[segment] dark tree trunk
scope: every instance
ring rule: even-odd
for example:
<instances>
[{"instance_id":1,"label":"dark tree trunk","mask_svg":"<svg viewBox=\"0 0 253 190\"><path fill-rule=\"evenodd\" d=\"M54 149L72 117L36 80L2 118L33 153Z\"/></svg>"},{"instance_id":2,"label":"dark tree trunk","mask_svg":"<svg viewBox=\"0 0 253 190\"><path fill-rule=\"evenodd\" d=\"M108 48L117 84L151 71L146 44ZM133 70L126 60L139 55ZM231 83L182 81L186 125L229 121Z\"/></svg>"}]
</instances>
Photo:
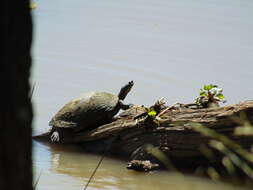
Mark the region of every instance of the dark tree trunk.
<instances>
[{"instance_id":1,"label":"dark tree trunk","mask_svg":"<svg viewBox=\"0 0 253 190\"><path fill-rule=\"evenodd\" d=\"M32 148L31 137L32 107L29 98L29 94L30 88L29 81L31 61L30 51L32 36L32 25L29 5L30 1L24 1L16 0L12 1L4 0L1 3L1 18L1 43L2 47L1 66L1 73L0 77L1 85L1 89L0 126L0 190L12 190L16 189L23 190L28 190L33 189L32 184L32 165L31 152Z\"/></svg>"}]
</instances>

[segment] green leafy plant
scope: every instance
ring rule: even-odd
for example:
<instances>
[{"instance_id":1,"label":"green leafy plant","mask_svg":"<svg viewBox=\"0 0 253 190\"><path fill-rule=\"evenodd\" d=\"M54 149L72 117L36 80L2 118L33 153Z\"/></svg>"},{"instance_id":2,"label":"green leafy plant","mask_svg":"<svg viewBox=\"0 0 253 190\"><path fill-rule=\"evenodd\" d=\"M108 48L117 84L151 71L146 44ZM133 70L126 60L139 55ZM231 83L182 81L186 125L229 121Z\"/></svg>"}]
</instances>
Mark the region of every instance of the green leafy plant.
<instances>
[{"instance_id":1,"label":"green leafy plant","mask_svg":"<svg viewBox=\"0 0 253 190\"><path fill-rule=\"evenodd\" d=\"M208 85L204 85L204 87L200 89L199 96L196 100L195 104L196 103L199 106L204 108L213 107L217 107L219 106L219 102L223 102L222 103L226 102L225 99L225 98L222 92L223 92L223 89L218 87L217 85L210 84Z\"/></svg>"},{"instance_id":2,"label":"green leafy plant","mask_svg":"<svg viewBox=\"0 0 253 190\"><path fill-rule=\"evenodd\" d=\"M157 113L155 110L151 109L147 109L147 112L148 116L153 117L154 117L158 114Z\"/></svg>"}]
</instances>

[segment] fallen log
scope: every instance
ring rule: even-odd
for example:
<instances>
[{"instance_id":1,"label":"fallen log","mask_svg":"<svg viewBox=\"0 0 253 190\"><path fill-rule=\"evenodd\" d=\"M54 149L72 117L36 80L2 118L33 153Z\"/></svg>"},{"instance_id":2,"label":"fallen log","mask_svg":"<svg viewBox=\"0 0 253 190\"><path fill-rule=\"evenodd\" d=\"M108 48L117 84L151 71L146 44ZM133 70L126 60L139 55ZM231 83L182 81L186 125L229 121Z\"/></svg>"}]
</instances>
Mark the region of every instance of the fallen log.
<instances>
[{"instance_id":1,"label":"fallen log","mask_svg":"<svg viewBox=\"0 0 253 190\"><path fill-rule=\"evenodd\" d=\"M199 133L194 130L193 123L197 123L202 125L219 133L227 136L245 148L250 148L253 142L253 136L238 136L234 135L234 130L236 127L243 126L246 119L248 123L253 123L253 101L246 101L241 103L218 108L198 109L192 109L184 106L172 107L164 107L161 111L158 117L151 118L147 116L145 107L136 105L117 116L112 122L101 126L93 130L76 134L72 136L71 142L81 145L86 151L101 153L110 145L110 154L122 156L131 160L153 160L157 163L157 160L152 158L151 154L145 152L145 146L150 145L156 147L174 163L179 162L181 166L186 165L186 167L195 162L199 162L200 159L196 159L204 156L203 155L199 148L203 145L208 146L210 138ZM49 140L48 133L35 137L35 139L44 139Z\"/></svg>"}]
</instances>

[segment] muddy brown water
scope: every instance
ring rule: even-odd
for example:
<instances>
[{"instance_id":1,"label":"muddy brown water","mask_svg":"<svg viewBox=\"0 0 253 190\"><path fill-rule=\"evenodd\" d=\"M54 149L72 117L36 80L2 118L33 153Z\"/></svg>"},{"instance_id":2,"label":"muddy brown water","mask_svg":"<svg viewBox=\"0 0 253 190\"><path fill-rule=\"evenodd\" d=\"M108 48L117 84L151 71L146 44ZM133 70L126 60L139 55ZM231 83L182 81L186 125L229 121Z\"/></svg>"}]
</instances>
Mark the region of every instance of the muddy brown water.
<instances>
[{"instance_id":1,"label":"muddy brown water","mask_svg":"<svg viewBox=\"0 0 253 190\"><path fill-rule=\"evenodd\" d=\"M96 90L117 93L122 85L131 80L135 80L135 85L131 93L127 96L126 101L136 104L151 105L160 97L165 97L169 105L176 102L191 102L196 98L199 88L204 84L213 83L223 87L228 103L236 103L240 101L252 99L253 89L251 85L253 81L253 35L253 0L207 0L203 1L181 0L176 1L150 0L61 0L37 0L38 8L33 10L34 24L34 30L32 82L37 82L33 97L34 108L36 115L34 119L34 134L42 133L49 129L48 123L52 116L66 103L83 92ZM43 190L53 190L62 189L75 190L83 188L96 165L100 157L95 155L86 154L77 148L69 147L54 147L34 142L34 163L35 179L42 173L36 189ZM157 172L146 174L125 170L126 162L110 158L106 158L97 172L93 181L90 185L89 189L178 189L182 190L209 189L239 189L237 187L192 177L180 177L173 173Z\"/></svg>"}]
</instances>

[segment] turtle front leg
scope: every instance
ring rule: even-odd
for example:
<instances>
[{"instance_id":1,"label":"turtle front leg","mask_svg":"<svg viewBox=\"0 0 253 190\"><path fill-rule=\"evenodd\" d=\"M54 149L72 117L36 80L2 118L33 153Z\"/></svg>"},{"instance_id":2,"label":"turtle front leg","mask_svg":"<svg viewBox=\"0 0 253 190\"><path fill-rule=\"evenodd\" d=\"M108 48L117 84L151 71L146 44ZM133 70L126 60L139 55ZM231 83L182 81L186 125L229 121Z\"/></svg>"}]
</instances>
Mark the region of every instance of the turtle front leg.
<instances>
[{"instance_id":1,"label":"turtle front leg","mask_svg":"<svg viewBox=\"0 0 253 190\"><path fill-rule=\"evenodd\" d=\"M132 104L124 104L122 100L119 100L119 104L121 109L124 110L126 110L132 107L134 105Z\"/></svg>"}]
</instances>

